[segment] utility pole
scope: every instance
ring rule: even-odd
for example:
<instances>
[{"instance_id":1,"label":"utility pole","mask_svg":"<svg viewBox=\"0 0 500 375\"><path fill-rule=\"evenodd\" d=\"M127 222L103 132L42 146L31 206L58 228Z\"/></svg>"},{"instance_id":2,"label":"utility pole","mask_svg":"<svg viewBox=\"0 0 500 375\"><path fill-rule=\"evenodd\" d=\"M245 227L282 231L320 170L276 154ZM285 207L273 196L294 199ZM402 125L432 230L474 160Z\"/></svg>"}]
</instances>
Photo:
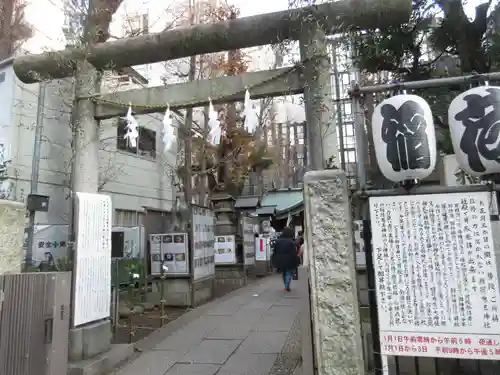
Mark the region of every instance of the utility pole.
<instances>
[{"instance_id":1,"label":"utility pole","mask_svg":"<svg viewBox=\"0 0 500 375\"><path fill-rule=\"evenodd\" d=\"M32 162L31 181L30 194L37 194L38 190L39 171L41 150L41 140L43 132L44 108L46 88L46 84L42 81L39 85L39 89L37 105L37 113L35 129L35 136L33 150ZM26 272L32 263L33 253L34 231L36 211L29 211L29 218L26 255L24 266Z\"/></svg>"}]
</instances>

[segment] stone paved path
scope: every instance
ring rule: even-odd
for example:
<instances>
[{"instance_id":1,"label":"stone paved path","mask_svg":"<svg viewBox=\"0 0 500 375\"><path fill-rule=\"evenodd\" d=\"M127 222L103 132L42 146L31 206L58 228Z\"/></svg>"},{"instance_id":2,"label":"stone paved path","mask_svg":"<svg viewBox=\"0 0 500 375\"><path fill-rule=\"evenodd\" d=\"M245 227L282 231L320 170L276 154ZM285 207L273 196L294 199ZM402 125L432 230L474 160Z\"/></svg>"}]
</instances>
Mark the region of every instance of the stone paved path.
<instances>
[{"instance_id":1,"label":"stone paved path","mask_svg":"<svg viewBox=\"0 0 500 375\"><path fill-rule=\"evenodd\" d=\"M115 372L116 375L279 375L293 373L300 359L300 337L298 316L299 306L298 294L293 289L291 293L283 292L280 276L270 276L265 280L242 289L213 307L205 314L176 331L153 348Z\"/></svg>"}]
</instances>

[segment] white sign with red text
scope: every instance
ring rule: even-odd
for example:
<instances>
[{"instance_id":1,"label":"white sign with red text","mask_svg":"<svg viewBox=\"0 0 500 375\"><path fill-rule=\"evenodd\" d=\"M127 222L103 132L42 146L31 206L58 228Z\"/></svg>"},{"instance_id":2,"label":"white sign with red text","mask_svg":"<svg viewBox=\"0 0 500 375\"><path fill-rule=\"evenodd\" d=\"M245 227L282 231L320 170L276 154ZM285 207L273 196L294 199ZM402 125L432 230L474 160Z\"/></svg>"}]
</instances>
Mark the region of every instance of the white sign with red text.
<instances>
[{"instance_id":1,"label":"white sign with red text","mask_svg":"<svg viewBox=\"0 0 500 375\"><path fill-rule=\"evenodd\" d=\"M255 260L258 261L265 261L269 260L268 257L269 237L267 236L263 236L261 235L255 238Z\"/></svg>"}]
</instances>

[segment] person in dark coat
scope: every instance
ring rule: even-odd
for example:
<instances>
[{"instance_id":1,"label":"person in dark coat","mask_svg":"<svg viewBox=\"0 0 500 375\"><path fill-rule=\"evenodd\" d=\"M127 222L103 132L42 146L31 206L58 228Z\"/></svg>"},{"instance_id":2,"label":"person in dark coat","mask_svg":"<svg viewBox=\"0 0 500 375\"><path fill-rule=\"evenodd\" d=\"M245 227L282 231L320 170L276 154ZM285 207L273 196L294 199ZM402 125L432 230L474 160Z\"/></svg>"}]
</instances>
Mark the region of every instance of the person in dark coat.
<instances>
[{"instance_id":1,"label":"person in dark coat","mask_svg":"<svg viewBox=\"0 0 500 375\"><path fill-rule=\"evenodd\" d=\"M299 260L296 241L294 239L294 229L286 227L283 231L279 239L277 239L274 248L272 259L272 264L274 268L278 269L278 271L282 273L285 290L288 292L290 291L290 284L295 270L299 264Z\"/></svg>"}]
</instances>

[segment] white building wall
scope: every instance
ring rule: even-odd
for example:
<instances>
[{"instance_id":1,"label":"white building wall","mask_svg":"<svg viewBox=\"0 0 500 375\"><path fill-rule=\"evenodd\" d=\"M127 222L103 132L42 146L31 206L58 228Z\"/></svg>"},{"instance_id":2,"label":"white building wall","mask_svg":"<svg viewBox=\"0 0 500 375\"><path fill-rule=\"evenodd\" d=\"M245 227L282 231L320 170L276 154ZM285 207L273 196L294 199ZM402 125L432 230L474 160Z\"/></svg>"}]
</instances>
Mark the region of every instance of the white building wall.
<instances>
[{"instance_id":1,"label":"white building wall","mask_svg":"<svg viewBox=\"0 0 500 375\"><path fill-rule=\"evenodd\" d=\"M166 156L162 156L161 126L161 115L146 115L137 117L139 125L156 131L156 147L158 154L155 160L116 150L117 119L102 121L100 127L101 148L100 155L100 176L102 185L102 192L111 195L114 210L144 211L144 207L170 211L174 199L172 190L170 174L175 163L175 146ZM70 80L65 80L47 85L43 114L43 127L39 173L38 194L50 196L49 213L37 213L36 224L66 224L68 220L71 150L70 113L70 102L72 95L72 86ZM30 189L39 84L24 85L15 78L11 66L0 68L0 74L5 73L5 79L0 84L1 103L0 108L0 139L5 139L10 145L10 154L11 162L8 169L8 174L12 182L11 200L25 201Z\"/></svg>"}]
</instances>

